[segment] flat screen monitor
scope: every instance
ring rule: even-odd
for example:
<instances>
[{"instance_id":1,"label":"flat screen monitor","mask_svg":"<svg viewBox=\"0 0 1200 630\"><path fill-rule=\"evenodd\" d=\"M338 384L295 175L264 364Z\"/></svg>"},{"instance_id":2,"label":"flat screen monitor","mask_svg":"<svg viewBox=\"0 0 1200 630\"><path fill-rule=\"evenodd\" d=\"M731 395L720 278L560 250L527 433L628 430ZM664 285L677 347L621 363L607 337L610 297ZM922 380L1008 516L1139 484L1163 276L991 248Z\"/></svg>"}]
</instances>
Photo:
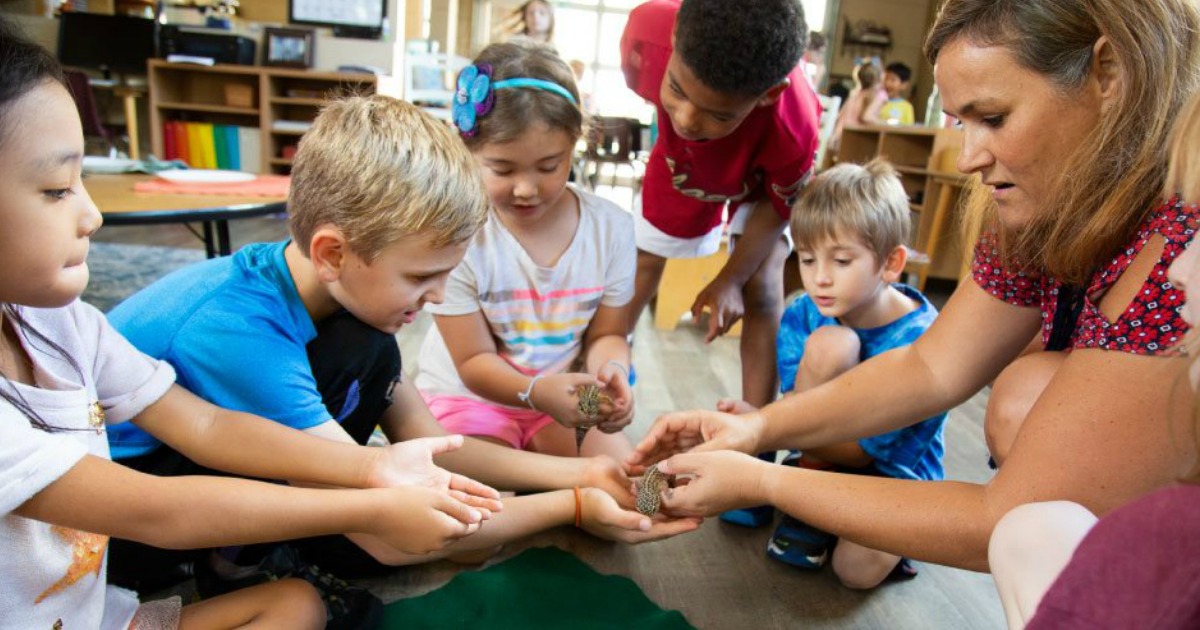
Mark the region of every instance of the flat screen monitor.
<instances>
[{"instance_id":1,"label":"flat screen monitor","mask_svg":"<svg viewBox=\"0 0 1200 630\"><path fill-rule=\"evenodd\" d=\"M98 14L78 12L63 12L60 18L57 51L58 60L65 66L98 69L106 72L141 75L146 74L146 60L155 56L155 20L127 16Z\"/></svg>"},{"instance_id":2,"label":"flat screen monitor","mask_svg":"<svg viewBox=\"0 0 1200 630\"><path fill-rule=\"evenodd\" d=\"M386 0L289 0L289 22L296 24L332 27L336 36L357 37L376 39L380 37L386 15Z\"/></svg>"}]
</instances>

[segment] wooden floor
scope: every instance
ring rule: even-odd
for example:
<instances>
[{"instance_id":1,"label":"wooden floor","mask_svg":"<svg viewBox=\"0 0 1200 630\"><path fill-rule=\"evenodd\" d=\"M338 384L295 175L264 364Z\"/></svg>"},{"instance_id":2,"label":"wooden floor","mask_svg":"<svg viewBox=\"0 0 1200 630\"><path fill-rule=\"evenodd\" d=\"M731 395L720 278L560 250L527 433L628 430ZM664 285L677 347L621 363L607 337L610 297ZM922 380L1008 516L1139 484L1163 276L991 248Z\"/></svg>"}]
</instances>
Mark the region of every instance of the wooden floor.
<instances>
[{"instance_id":1,"label":"wooden floor","mask_svg":"<svg viewBox=\"0 0 1200 630\"><path fill-rule=\"evenodd\" d=\"M690 622L700 628L1002 628L1003 618L990 576L919 563L920 576L913 581L888 585L866 594L841 587L828 570L812 573L795 570L765 558L764 547L770 529L748 530L710 520L699 531L666 541L633 547L605 543L569 528L553 531L508 546L497 559L508 557L529 546L554 545L570 551L601 572L630 576L659 606L681 610ZM639 379L635 390L638 412L629 434L636 440L659 414L670 410L711 406L719 398L739 393L737 340L719 339L707 347L697 329L686 324L669 333L654 330L647 315L638 326L633 355ZM953 411L946 432L948 478L976 482L989 478L981 426L987 395L982 393ZM442 585L464 568L444 561L397 570L393 575L367 583L386 602L423 593ZM197 248L200 243L180 226L104 227L95 240ZM284 238L286 230L278 219L238 221L232 225L235 247L247 242ZM399 334L406 369L415 366L420 339L430 322L425 316Z\"/></svg>"}]
</instances>

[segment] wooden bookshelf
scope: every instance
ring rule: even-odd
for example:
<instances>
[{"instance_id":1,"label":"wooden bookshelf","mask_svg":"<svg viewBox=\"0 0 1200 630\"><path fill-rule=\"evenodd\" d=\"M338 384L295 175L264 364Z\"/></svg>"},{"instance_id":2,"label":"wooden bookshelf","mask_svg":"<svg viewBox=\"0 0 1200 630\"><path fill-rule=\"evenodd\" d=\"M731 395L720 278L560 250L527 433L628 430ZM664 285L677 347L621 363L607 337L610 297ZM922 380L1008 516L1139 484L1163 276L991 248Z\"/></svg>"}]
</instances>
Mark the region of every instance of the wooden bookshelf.
<instances>
[{"instance_id":1,"label":"wooden bookshelf","mask_svg":"<svg viewBox=\"0 0 1200 630\"><path fill-rule=\"evenodd\" d=\"M934 129L922 127L861 126L847 126L843 131L838 157L839 162L864 163L878 156L885 158L893 164L909 197L914 231L909 240L912 247L931 256L930 264L922 271L921 284L926 276L956 280L961 277L965 252L959 241L956 227L958 196L967 178L960 175L954 167L962 142L961 130L953 129Z\"/></svg>"},{"instance_id":2,"label":"wooden bookshelf","mask_svg":"<svg viewBox=\"0 0 1200 630\"><path fill-rule=\"evenodd\" d=\"M298 124L311 122L323 104L331 99L353 94L360 95L373 94L379 82L374 75L308 71L296 69L218 64L211 67L191 64L170 63L163 60L149 60L148 79L152 151L158 156L164 156L164 123L169 121L202 122L256 128L259 134L260 154L255 165L244 165L243 170L268 173L288 173L292 161L283 157L284 148L297 144L303 133L301 129L276 129L276 121L291 121Z\"/></svg>"}]
</instances>

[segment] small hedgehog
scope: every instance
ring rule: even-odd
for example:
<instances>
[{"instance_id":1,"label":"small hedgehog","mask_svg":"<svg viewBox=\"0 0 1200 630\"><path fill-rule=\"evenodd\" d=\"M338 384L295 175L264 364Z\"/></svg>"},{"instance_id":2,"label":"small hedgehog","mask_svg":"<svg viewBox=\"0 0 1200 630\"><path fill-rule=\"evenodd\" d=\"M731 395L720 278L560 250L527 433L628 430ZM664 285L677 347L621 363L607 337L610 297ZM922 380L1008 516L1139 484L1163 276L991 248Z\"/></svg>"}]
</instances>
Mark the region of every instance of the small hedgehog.
<instances>
[{"instance_id":1,"label":"small hedgehog","mask_svg":"<svg viewBox=\"0 0 1200 630\"><path fill-rule=\"evenodd\" d=\"M644 515L651 516L660 510L662 492L668 487L668 477L658 471L657 465L651 465L644 473L638 492L636 503L637 510Z\"/></svg>"}]
</instances>

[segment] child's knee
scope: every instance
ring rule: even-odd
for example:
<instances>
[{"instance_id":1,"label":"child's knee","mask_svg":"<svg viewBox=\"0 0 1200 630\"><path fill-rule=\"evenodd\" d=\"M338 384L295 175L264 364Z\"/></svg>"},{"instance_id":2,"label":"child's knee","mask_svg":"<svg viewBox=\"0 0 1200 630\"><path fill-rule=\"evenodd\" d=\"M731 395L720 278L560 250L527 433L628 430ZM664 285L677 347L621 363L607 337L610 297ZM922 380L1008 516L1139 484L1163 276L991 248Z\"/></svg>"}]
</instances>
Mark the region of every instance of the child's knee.
<instances>
[{"instance_id":1,"label":"child's knee","mask_svg":"<svg viewBox=\"0 0 1200 630\"><path fill-rule=\"evenodd\" d=\"M290 627L299 628L317 628L324 627L327 617L325 604L322 600L320 594L314 586L303 580L296 578L288 578L275 583L277 592L272 594L273 603L290 618Z\"/></svg>"},{"instance_id":2,"label":"child's knee","mask_svg":"<svg viewBox=\"0 0 1200 630\"><path fill-rule=\"evenodd\" d=\"M831 563L834 572L841 584L848 588L858 590L867 590L875 588L885 580L901 559L897 556L840 541L834 551Z\"/></svg>"},{"instance_id":3,"label":"child's knee","mask_svg":"<svg viewBox=\"0 0 1200 630\"><path fill-rule=\"evenodd\" d=\"M853 330L842 326L824 326L814 331L805 342L804 351L799 368L818 381L823 382L833 378L858 364L861 350L861 342Z\"/></svg>"}]
</instances>

